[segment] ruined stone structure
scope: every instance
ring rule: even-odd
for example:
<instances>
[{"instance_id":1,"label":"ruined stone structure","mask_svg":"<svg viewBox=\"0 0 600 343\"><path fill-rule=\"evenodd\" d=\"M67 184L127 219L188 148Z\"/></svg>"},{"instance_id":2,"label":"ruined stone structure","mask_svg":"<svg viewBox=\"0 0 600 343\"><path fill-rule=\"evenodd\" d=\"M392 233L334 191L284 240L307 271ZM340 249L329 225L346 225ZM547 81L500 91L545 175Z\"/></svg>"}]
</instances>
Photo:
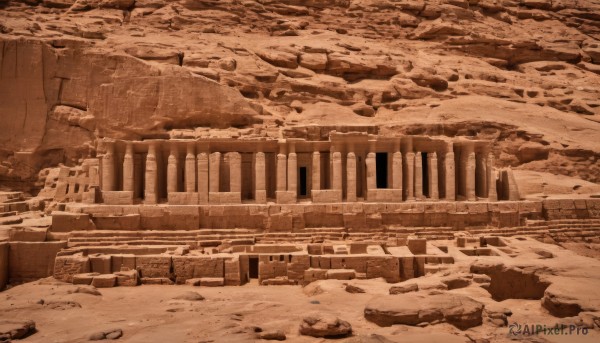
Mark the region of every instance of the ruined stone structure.
<instances>
[{"instance_id":1,"label":"ruined stone structure","mask_svg":"<svg viewBox=\"0 0 600 343\"><path fill-rule=\"evenodd\" d=\"M265 203L272 201L281 204L291 204L308 200L314 203L369 202L398 202L418 200L474 201L519 200L518 190L509 170L498 173L495 169L489 142L468 140L455 141L418 136L381 137L358 133L334 133L325 141L313 141L293 138L274 140L215 139L126 141L104 140L105 153L99 157L99 178L100 194L85 198L86 202L99 202L112 205L167 203L171 205ZM90 169L90 180L96 173Z\"/></svg>"}]
</instances>

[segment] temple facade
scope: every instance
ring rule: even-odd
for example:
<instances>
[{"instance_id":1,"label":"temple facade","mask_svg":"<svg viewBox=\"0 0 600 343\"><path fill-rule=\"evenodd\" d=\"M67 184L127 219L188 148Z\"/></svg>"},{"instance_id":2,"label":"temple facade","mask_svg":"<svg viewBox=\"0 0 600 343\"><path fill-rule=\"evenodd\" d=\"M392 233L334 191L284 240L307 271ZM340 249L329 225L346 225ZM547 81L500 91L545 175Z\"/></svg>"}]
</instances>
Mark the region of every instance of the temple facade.
<instances>
[{"instance_id":1,"label":"temple facade","mask_svg":"<svg viewBox=\"0 0 600 343\"><path fill-rule=\"evenodd\" d=\"M371 202L396 202L425 200L466 201L519 200L511 170L496 171L490 142L475 140L451 140L446 137L410 136L384 137L362 133L333 133L325 140L313 141L295 138L279 139L214 139L125 141L104 139L103 144L105 153L99 156L97 166L99 191L91 202L110 204L152 204L165 203L175 205L259 203L273 202L287 204L300 202L331 203L364 201Z\"/></svg>"}]
</instances>

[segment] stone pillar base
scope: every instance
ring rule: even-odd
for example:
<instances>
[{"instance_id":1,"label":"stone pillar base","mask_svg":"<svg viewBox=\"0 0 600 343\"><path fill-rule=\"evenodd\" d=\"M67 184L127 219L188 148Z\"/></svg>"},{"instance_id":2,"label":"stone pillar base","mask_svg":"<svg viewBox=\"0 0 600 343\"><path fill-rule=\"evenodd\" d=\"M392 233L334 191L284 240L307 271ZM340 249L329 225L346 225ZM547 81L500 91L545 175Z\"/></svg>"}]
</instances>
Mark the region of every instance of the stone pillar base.
<instances>
[{"instance_id":1,"label":"stone pillar base","mask_svg":"<svg viewBox=\"0 0 600 343\"><path fill-rule=\"evenodd\" d=\"M146 193L145 196L144 200L144 204L157 204L158 201L157 196L155 193L149 193L151 194Z\"/></svg>"},{"instance_id":2,"label":"stone pillar base","mask_svg":"<svg viewBox=\"0 0 600 343\"><path fill-rule=\"evenodd\" d=\"M331 203L342 202L342 191L340 190L314 190L311 192L313 204L314 203Z\"/></svg>"},{"instance_id":3,"label":"stone pillar base","mask_svg":"<svg viewBox=\"0 0 600 343\"><path fill-rule=\"evenodd\" d=\"M102 195L103 203L109 205L129 205L133 204L133 191L102 191Z\"/></svg>"},{"instance_id":4,"label":"stone pillar base","mask_svg":"<svg viewBox=\"0 0 600 343\"><path fill-rule=\"evenodd\" d=\"M209 203L212 204L240 204L241 202L241 192L209 192Z\"/></svg>"},{"instance_id":5,"label":"stone pillar base","mask_svg":"<svg viewBox=\"0 0 600 343\"><path fill-rule=\"evenodd\" d=\"M372 189L367 191L367 201L372 202L403 202L403 189Z\"/></svg>"},{"instance_id":6,"label":"stone pillar base","mask_svg":"<svg viewBox=\"0 0 600 343\"><path fill-rule=\"evenodd\" d=\"M292 204L296 203L297 197L297 196L296 192L290 191L276 191L276 199L277 203L284 204Z\"/></svg>"},{"instance_id":7,"label":"stone pillar base","mask_svg":"<svg viewBox=\"0 0 600 343\"><path fill-rule=\"evenodd\" d=\"M194 192L171 192L169 193L168 194L168 200L169 204L174 205L189 205L198 204L198 193Z\"/></svg>"},{"instance_id":8,"label":"stone pillar base","mask_svg":"<svg viewBox=\"0 0 600 343\"><path fill-rule=\"evenodd\" d=\"M266 203L267 201L267 197L266 190L256 190L255 198L255 202L258 203Z\"/></svg>"}]
</instances>

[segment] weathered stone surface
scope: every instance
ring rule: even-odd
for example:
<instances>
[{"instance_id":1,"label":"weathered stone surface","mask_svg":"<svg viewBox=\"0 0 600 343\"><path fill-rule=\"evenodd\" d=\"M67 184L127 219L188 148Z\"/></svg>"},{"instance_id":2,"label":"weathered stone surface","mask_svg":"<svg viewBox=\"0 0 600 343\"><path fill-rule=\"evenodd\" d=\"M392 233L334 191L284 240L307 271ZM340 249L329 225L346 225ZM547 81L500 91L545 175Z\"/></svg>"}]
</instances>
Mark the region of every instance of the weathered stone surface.
<instances>
[{"instance_id":1,"label":"weathered stone surface","mask_svg":"<svg viewBox=\"0 0 600 343\"><path fill-rule=\"evenodd\" d=\"M30 320L23 321L3 319L0 322L0 340L4 341L8 341L25 338L32 334L36 332L36 325L34 321Z\"/></svg>"},{"instance_id":2,"label":"weathered stone surface","mask_svg":"<svg viewBox=\"0 0 600 343\"><path fill-rule=\"evenodd\" d=\"M447 293L428 295L416 293L406 293L408 294L396 295L380 296L373 299L366 305L364 313L366 319L381 326L390 326L396 324L412 325L414 326L423 323L447 322L462 330L481 325L482 321L482 312L484 305L468 297L460 295Z\"/></svg>"},{"instance_id":3,"label":"weathered stone surface","mask_svg":"<svg viewBox=\"0 0 600 343\"><path fill-rule=\"evenodd\" d=\"M315 313L304 317L299 330L300 334L303 335L315 337L324 337L328 338L349 336L352 332L352 327L349 323L330 314L320 313Z\"/></svg>"}]
</instances>

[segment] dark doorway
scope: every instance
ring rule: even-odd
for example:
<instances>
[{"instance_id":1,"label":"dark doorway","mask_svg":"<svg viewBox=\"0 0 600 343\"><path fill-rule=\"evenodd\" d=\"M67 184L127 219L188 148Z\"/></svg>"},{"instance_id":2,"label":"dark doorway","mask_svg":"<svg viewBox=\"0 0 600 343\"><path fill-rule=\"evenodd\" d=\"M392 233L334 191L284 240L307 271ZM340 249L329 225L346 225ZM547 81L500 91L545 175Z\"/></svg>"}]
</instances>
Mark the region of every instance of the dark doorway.
<instances>
[{"instance_id":1,"label":"dark doorway","mask_svg":"<svg viewBox=\"0 0 600 343\"><path fill-rule=\"evenodd\" d=\"M257 279L258 277L258 266L259 264L258 257L250 257L249 260L249 277L252 279Z\"/></svg>"},{"instance_id":2,"label":"dark doorway","mask_svg":"<svg viewBox=\"0 0 600 343\"><path fill-rule=\"evenodd\" d=\"M388 158L387 153L376 153L376 180L377 188L381 188L383 189L388 188L387 179L388 181Z\"/></svg>"},{"instance_id":3,"label":"dark doorway","mask_svg":"<svg viewBox=\"0 0 600 343\"><path fill-rule=\"evenodd\" d=\"M426 152L422 152L422 175L423 185L422 187L424 196L429 197L429 185L428 174L429 176L428 169L428 163L427 154Z\"/></svg>"},{"instance_id":4,"label":"dark doorway","mask_svg":"<svg viewBox=\"0 0 600 343\"><path fill-rule=\"evenodd\" d=\"M299 187L298 192L299 190L299 196L303 197L307 196L307 168L305 167L300 167L299 170Z\"/></svg>"}]
</instances>

